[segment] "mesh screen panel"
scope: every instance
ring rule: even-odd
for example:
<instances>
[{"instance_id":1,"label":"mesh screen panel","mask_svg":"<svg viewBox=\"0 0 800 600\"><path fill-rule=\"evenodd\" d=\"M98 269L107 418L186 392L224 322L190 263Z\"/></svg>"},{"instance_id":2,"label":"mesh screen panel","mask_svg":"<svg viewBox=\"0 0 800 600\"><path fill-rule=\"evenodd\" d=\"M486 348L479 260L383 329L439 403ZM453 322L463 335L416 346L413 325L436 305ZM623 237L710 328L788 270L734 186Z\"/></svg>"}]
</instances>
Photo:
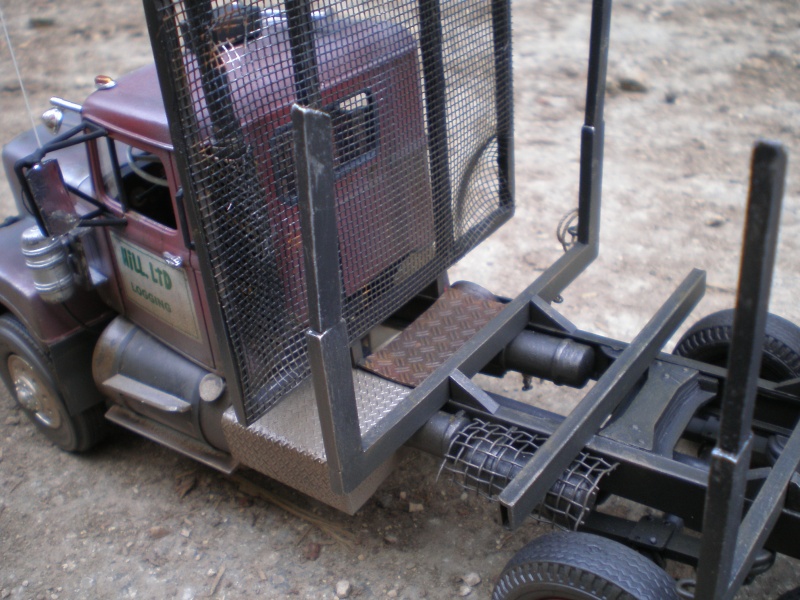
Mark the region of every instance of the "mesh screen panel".
<instances>
[{"instance_id":1,"label":"mesh screen panel","mask_svg":"<svg viewBox=\"0 0 800 600\"><path fill-rule=\"evenodd\" d=\"M350 338L354 341L403 305L512 214L508 132L512 131L508 3L480 0L307 2L290 0L285 3L146 0L151 29L156 26L158 43L154 45L177 151L182 157L188 210L199 229L197 243L205 246L207 287L219 308L219 321L227 329L226 346L242 393L240 412L250 424L301 382L308 372L304 335L308 322L290 108L294 102L313 106L331 115L334 136L335 190L342 289L328 291L341 294Z\"/></svg>"}]
</instances>

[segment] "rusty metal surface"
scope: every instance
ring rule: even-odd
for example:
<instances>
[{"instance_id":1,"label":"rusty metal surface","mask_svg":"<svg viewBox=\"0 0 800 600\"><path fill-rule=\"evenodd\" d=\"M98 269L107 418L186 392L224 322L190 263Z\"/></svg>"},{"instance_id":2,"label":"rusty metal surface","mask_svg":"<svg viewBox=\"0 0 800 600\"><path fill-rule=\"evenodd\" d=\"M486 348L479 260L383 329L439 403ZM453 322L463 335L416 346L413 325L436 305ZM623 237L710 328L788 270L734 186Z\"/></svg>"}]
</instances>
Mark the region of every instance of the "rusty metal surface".
<instances>
[{"instance_id":1,"label":"rusty metal surface","mask_svg":"<svg viewBox=\"0 0 800 600\"><path fill-rule=\"evenodd\" d=\"M393 468L394 458L387 461L351 493L343 495L334 493L331 489L327 462L312 383L308 378L275 408L247 428L239 424L233 410L229 409L223 417L223 429L232 454L241 463L342 511L352 514L368 499ZM362 436L368 432L411 391L407 388L359 370L354 370L353 374Z\"/></svg>"},{"instance_id":2,"label":"rusty metal surface","mask_svg":"<svg viewBox=\"0 0 800 600\"><path fill-rule=\"evenodd\" d=\"M366 358L361 365L366 369L400 384L415 387L420 384L496 315L503 309L503 304L457 288L449 288L422 316L382 349Z\"/></svg>"}]
</instances>

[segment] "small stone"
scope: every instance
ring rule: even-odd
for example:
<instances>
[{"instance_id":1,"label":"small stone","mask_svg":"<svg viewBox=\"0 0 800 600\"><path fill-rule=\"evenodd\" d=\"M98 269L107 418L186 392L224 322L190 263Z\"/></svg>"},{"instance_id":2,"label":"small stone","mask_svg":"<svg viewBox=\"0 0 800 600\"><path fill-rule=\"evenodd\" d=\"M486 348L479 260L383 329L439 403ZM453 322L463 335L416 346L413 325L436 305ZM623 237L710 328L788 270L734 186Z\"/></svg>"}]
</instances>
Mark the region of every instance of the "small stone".
<instances>
[{"instance_id":1,"label":"small stone","mask_svg":"<svg viewBox=\"0 0 800 600\"><path fill-rule=\"evenodd\" d=\"M180 535L186 538L189 538L191 533L189 529L182 529L180 533Z\"/></svg>"},{"instance_id":2,"label":"small stone","mask_svg":"<svg viewBox=\"0 0 800 600\"><path fill-rule=\"evenodd\" d=\"M148 534L150 538L155 540L163 538L171 533L166 527L160 526L155 526L148 529Z\"/></svg>"},{"instance_id":3,"label":"small stone","mask_svg":"<svg viewBox=\"0 0 800 600\"><path fill-rule=\"evenodd\" d=\"M466 597L472 593L472 588L466 585L461 585L463 586L460 586L458 591L458 595L462 597Z\"/></svg>"},{"instance_id":4,"label":"small stone","mask_svg":"<svg viewBox=\"0 0 800 600\"><path fill-rule=\"evenodd\" d=\"M206 576L211 577L215 576L217 573L216 569L212 568L211 568L207 570Z\"/></svg>"},{"instance_id":5,"label":"small stone","mask_svg":"<svg viewBox=\"0 0 800 600\"><path fill-rule=\"evenodd\" d=\"M467 585L471 587L475 587L481 583L481 578L476 572L472 572L462 577L462 581Z\"/></svg>"},{"instance_id":6,"label":"small stone","mask_svg":"<svg viewBox=\"0 0 800 600\"><path fill-rule=\"evenodd\" d=\"M618 83L621 90L634 93L644 93L648 91L648 88L646 84L636 78L623 76L619 78Z\"/></svg>"},{"instance_id":7,"label":"small stone","mask_svg":"<svg viewBox=\"0 0 800 600\"><path fill-rule=\"evenodd\" d=\"M385 543L392 545L397 544L399 540L398 536L394 534L386 534L383 539Z\"/></svg>"},{"instance_id":8,"label":"small stone","mask_svg":"<svg viewBox=\"0 0 800 600\"><path fill-rule=\"evenodd\" d=\"M412 513L422 512L424 511L424 507L422 503L409 502L409 512Z\"/></svg>"},{"instance_id":9,"label":"small stone","mask_svg":"<svg viewBox=\"0 0 800 600\"><path fill-rule=\"evenodd\" d=\"M15 415L14 415L7 417L4 422L6 426L7 425L14 426L19 425L20 421L20 417Z\"/></svg>"},{"instance_id":10,"label":"small stone","mask_svg":"<svg viewBox=\"0 0 800 600\"><path fill-rule=\"evenodd\" d=\"M720 216L714 215L705 220L705 225L708 227L714 228L721 227L725 223L725 219Z\"/></svg>"},{"instance_id":11,"label":"small stone","mask_svg":"<svg viewBox=\"0 0 800 600\"><path fill-rule=\"evenodd\" d=\"M387 597L391 598L395 598L399 595L398 594L397 590L393 589L388 592L387 593Z\"/></svg>"},{"instance_id":12,"label":"small stone","mask_svg":"<svg viewBox=\"0 0 800 600\"><path fill-rule=\"evenodd\" d=\"M677 100L677 93L673 91L667 91L665 94L664 99L667 104L675 104Z\"/></svg>"},{"instance_id":13,"label":"small stone","mask_svg":"<svg viewBox=\"0 0 800 600\"><path fill-rule=\"evenodd\" d=\"M378 498L377 503L379 507L388 510L393 507L395 502L394 497L390 494L383 494Z\"/></svg>"},{"instance_id":14,"label":"small stone","mask_svg":"<svg viewBox=\"0 0 800 600\"><path fill-rule=\"evenodd\" d=\"M178 495L181 499L188 495L190 491L194 489L197 483L197 479L195 473L191 473L187 476L181 477L176 483L176 491Z\"/></svg>"},{"instance_id":15,"label":"small stone","mask_svg":"<svg viewBox=\"0 0 800 600\"><path fill-rule=\"evenodd\" d=\"M321 545L314 542L310 542L306 547L304 554L305 559L310 561L314 561L318 559L321 551Z\"/></svg>"},{"instance_id":16,"label":"small stone","mask_svg":"<svg viewBox=\"0 0 800 600\"><path fill-rule=\"evenodd\" d=\"M341 599L349 597L352 590L352 587L349 581L345 580L341 580L336 583L335 590L336 595Z\"/></svg>"},{"instance_id":17,"label":"small stone","mask_svg":"<svg viewBox=\"0 0 800 600\"><path fill-rule=\"evenodd\" d=\"M359 554L357 558L358 558L359 561L361 561L365 560L365 555L363 554Z\"/></svg>"},{"instance_id":18,"label":"small stone","mask_svg":"<svg viewBox=\"0 0 800 600\"><path fill-rule=\"evenodd\" d=\"M401 491L399 495L400 499L402 500L406 500L407 498L407 494L405 491Z\"/></svg>"},{"instance_id":19,"label":"small stone","mask_svg":"<svg viewBox=\"0 0 800 600\"><path fill-rule=\"evenodd\" d=\"M54 18L42 17L31 17L29 20L29 27L33 29L39 29L52 27L56 24L56 20Z\"/></svg>"}]
</instances>

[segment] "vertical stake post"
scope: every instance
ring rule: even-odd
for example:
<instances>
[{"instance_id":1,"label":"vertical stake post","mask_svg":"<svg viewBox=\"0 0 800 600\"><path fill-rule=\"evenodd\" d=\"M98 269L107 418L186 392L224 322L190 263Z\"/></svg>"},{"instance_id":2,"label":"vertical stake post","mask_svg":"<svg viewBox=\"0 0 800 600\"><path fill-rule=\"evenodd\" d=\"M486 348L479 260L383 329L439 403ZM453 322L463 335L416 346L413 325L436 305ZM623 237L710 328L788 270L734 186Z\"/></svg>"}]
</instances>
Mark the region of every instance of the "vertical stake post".
<instances>
[{"instance_id":1,"label":"vertical stake post","mask_svg":"<svg viewBox=\"0 0 800 600\"><path fill-rule=\"evenodd\" d=\"M700 553L695 597L712 600L732 597L736 590L730 585L744 503L745 488L753 441L751 430L777 240L786 166L786 153L779 144L759 141L753 152L750 188L727 378L723 393L719 440L712 454L703 523L703 534Z\"/></svg>"},{"instance_id":2,"label":"vertical stake post","mask_svg":"<svg viewBox=\"0 0 800 600\"><path fill-rule=\"evenodd\" d=\"M356 487L359 461L363 453L346 324L342 316L342 282L339 266L339 249L335 205L332 126L330 116L324 112L294 105L292 111L294 131L299 202L310 325L307 335L309 357L323 440L330 472L332 489L337 493L348 493Z\"/></svg>"},{"instance_id":3,"label":"vertical stake post","mask_svg":"<svg viewBox=\"0 0 800 600\"><path fill-rule=\"evenodd\" d=\"M591 245L597 248L599 241L600 215L604 137L604 105L609 46L612 0L594 0L593 5L591 28L589 66L588 73L584 124L581 130L578 239L580 243Z\"/></svg>"}]
</instances>

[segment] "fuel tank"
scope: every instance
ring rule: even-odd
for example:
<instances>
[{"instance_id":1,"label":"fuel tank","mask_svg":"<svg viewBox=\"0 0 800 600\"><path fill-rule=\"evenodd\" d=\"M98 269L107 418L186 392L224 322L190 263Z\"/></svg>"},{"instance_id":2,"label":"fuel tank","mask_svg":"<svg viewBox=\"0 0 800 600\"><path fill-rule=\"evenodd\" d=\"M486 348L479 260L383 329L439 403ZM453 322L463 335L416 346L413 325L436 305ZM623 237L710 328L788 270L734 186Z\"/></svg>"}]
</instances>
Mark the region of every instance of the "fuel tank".
<instances>
[{"instance_id":1,"label":"fuel tank","mask_svg":"<svg viewBox=\"0 0 800 600\"><path fill-rule=\"evenodd\" d=\"M112 403L220 450L227 451L227 445L221 429L222 414L229 404L223 378L197 365L168 347L123 317L117 317L106 328L98 341L93 357L92 373L97 386Z\"/></svg>"}]
</instances>

